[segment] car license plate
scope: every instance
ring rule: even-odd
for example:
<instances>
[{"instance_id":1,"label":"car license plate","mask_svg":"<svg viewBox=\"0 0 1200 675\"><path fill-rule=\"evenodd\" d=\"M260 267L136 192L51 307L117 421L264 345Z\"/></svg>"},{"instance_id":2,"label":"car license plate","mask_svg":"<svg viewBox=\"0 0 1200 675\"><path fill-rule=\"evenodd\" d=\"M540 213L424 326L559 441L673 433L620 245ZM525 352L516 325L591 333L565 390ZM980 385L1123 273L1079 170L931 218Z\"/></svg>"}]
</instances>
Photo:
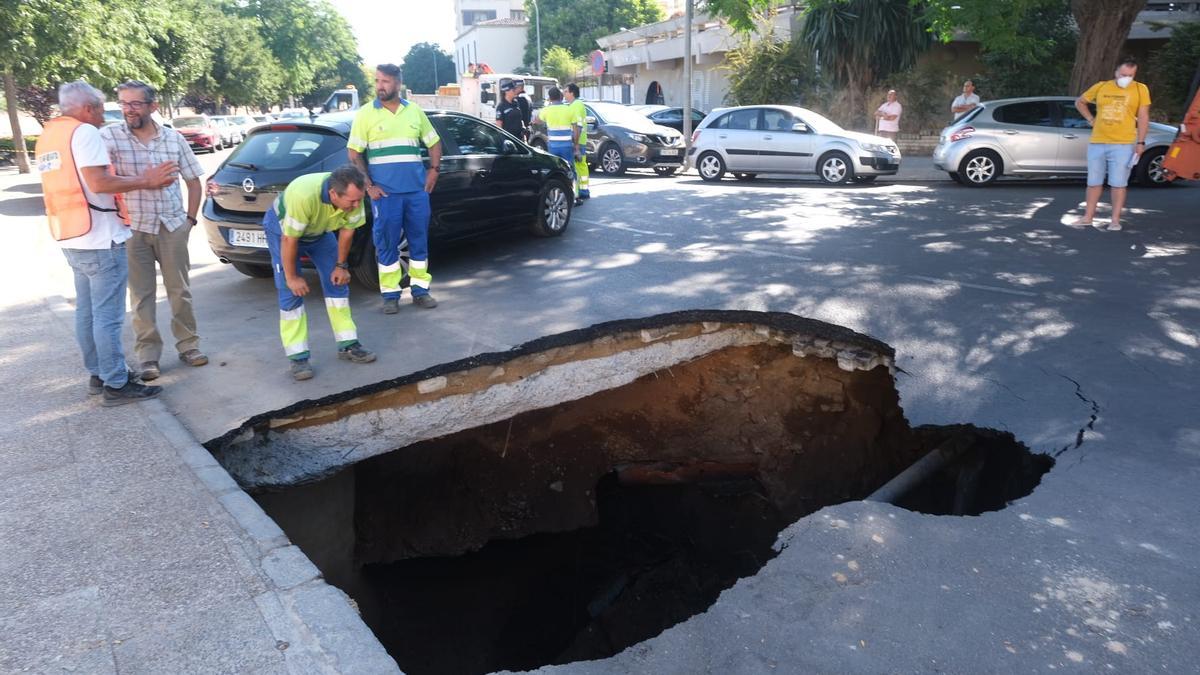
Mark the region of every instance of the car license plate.
<instances>
[{"instance_id":1,"label":"car license plate","mask_svg":"<svg viewBox=\"0 0 1200 675\"><path fill-rule=\"evenodd\" d=\"M663 149L660 151L660 155L665 156L678 156L680 153L680 151L676 149Z\"/></svg>"},{"instance_id":2,"label":"car license plate","mask_svg":"<svg viewBox=\"0 0 1200 675\"><path fill-rule=\"evenodd\" d=\"M265 232L260 230L249 231L247 230L231 229L229 235L231 245L238 246L245 246L257 248L268 248L267 240Z\"/></svg>"}]
</instances>

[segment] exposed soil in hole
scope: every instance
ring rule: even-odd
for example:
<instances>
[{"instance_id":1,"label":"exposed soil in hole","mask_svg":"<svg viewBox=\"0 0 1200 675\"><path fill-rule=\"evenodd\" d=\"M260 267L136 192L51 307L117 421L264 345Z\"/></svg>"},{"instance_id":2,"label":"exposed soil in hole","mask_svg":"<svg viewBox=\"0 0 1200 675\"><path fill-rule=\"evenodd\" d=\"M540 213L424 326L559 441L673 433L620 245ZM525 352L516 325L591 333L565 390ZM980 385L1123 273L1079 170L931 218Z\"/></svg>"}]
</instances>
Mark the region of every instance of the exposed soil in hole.
<instances>
[{"instance_id":1,"label":"exposed soil in hole","mask_svg":"<svg viewBox=\"0 0 1200 675\"><path fill-rule=\"evenodd\" d=\"M898 505L935 514L975 514L1000 508L1031 491L1054 461L1031 453L1009 434L967 426L910 428L902 413L891 373L870 354L822 356L826 346L752 329L708 353L672 361L630 382L571 400L568 387L559 402L413 443L354 463L326 479L255 496L332 583L355 597L365 619L407 673L478 673L608 657L704 610L737 579L756 573L774 554L771 546L782 527L824 506L866 497L934 449L954 448L947 462L898 500ZM387 433L388 412L374 413L369 398L359 395L317 411L289 411L286 419L262 421L254 434L221 447L217 456L233 460L243 481L281 475L255 469L278 437L280 452L303 452L334 437L330 430L359 414L373 444ZM472 418L471 397L443 398L421 404L421 392L403 391L424 413ZM550 372L530 370L518 383L558 387ZM476 368L462 383L465 391L492 376ZM715 340L721 335L679 328L682 339ZM645 336L612 338L613 345L660 339ZM589 345L587 357L595 359L607 342ZM421 423L401 411L392 420ZM492 400L486 389L477 394L482 405ZM440 387L455 387L452 373ZM352 451L363 439L346 439ZM345 452L332 445L319 453Z\"/></svg>"}]
</instances>

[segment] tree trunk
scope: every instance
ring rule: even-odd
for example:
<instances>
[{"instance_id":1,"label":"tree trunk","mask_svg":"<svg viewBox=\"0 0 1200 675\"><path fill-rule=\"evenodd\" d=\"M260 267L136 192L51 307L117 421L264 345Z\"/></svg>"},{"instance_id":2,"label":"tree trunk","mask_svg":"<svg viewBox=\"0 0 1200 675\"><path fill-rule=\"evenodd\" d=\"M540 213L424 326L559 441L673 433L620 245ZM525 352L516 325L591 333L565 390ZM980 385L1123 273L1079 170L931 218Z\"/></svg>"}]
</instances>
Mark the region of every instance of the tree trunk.
<instances>
[{"instance_id":1,"label":"tree trunk","mask_svg":"<svg viewBox=\"0 0 1200 675\"><path fill-rule=\"evenodd\" d=\"M31 171L28 157L25 147L25 141L21 130L15 78L11 70L4 70L3 79L4 92L12 131L15 157L19 173L27 175Z\"/></svg>"},{"instance_id":2,"label":"tree trunk","mask_svg":"<svg viewBox=\"0 0 1200 675\"><path fill-rule=\"evenodd\" d=\"M1069 94L1078 95L1097 82L1112 78L1132 25L1137 15L1147 4L1147 0L1071 0L1071 11L1079 30L1075 59L1069 85Z\"/></svg>"}]
</instances>

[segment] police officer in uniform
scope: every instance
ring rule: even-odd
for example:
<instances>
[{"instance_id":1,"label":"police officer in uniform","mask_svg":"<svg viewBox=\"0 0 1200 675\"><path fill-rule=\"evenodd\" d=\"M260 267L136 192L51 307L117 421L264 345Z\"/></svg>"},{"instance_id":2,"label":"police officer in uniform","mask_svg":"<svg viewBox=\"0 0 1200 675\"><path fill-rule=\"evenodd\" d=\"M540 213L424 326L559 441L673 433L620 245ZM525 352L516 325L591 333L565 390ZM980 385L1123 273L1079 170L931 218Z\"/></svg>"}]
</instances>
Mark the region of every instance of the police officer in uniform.
<instances>
[{"instance_id":1,"label":"police officer in uniform","mask_svg":"<svg viewBox=\"0 0 1200 675\"><path fill-rule=\"evenodd\" d=\"M500 85L501 99L496 108L496 124L509 133L523 140L526 138L526 127L520 105L516 101L517 96L515 84L511 81L505 81Z\"/></svg>"},{"instance_id":2,"label":"police officer in uniform","mask_svg":"<svg viewBox=\"0 0 1200 675\"><path fill-rule=\"evenodd\" d=\"M528 142L528 130L531 128L533 107L529 97L525 93L524 84L524 80L519 78L512 81L515 88L516 96L516 103L520 108L525 131L523 136L521 136L522 140Z\"/></svg>"}]
</instances>

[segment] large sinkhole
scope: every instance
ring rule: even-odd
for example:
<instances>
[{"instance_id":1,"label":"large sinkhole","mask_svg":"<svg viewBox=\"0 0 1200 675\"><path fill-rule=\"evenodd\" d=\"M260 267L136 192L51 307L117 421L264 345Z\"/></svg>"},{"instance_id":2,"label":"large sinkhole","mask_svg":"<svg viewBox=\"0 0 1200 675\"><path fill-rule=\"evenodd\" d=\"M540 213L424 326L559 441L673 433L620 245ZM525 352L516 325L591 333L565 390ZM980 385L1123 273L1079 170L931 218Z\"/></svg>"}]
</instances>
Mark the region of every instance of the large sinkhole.
<instances>
[{"instance_id":1,"label":"large sinkhole","mask_svg":"<svg viewBox=\"0 0 1200 675\"><path fill-rule=\"evenodd\" d=\"M931 514L974 515L999 508L1032 491L1054 460L1030 451L1009 434L967 425L911 428L903 415L894 381L891 347L846 329L785 314L704 310L610 323L534 341L507 352L484 355L259 416L206 445L334 584L353 596L368 624L407 673L486 673L608 657L704 610L740 578L754 574L776 554L773 545L781 528L824 506L871 496Z\"/></svg>"}]
</instances>

